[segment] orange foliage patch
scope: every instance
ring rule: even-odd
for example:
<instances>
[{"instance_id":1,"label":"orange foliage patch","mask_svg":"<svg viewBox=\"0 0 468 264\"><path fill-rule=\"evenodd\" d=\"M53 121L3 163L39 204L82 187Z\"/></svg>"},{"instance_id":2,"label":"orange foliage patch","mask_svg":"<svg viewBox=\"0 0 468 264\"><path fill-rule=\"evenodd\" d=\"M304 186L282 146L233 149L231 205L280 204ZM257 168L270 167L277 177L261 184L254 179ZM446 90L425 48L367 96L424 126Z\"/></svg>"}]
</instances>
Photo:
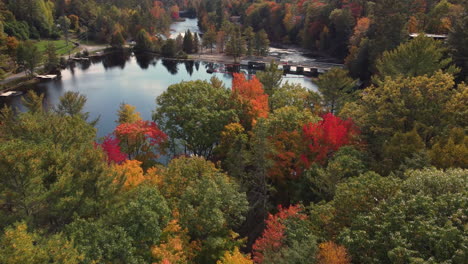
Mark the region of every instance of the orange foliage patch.
<instances>
[{"instance_id":1,"label":"orange foliage patch","mask_svg":"<svg viewBox=\"0 0 468 264\"><path fill-rule=\"evenodd\" d=\"M318 262L316 263L321 264L347 264L351 263L351 259L349 256L345 247L336 244L333 242L329 241L327 242L321 243L319 246L319 252L317 258Z\"/></svg>"},{"instance_id":2,"label":"orange foliage patch","mask_svg":"<svg viewBox=\"0 0 468 264\"><path fill-rule=\"evenodd\" d=\"M268 95L264 93L263 87L259 80L255 77L250 80L246 80L245 75L240 73L233 73L232 90L233 94L242 104L247 106L246 113L250 120L249 121L253 124L255 124L258 118L267 118L269 112L268 99Z\"/></svg>"}]
</instances>

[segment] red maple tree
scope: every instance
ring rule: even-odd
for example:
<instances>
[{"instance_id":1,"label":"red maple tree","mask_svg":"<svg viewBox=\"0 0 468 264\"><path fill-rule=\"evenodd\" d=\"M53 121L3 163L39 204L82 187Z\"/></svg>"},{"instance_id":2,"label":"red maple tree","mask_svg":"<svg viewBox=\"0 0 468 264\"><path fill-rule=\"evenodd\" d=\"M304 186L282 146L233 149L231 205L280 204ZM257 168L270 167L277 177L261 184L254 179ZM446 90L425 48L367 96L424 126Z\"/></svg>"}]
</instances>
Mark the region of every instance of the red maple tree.
<instances>
[{"instance_id":1,"label":"red maple tree","mask_svg":"<svg viewBox=\"0 0 468 264\"><path fill-rule=\"evenodd\" d=\"M117 126L114 132L117 137L120 141L120 145L127 153L130 158L134 158L138 157L142 158L143 153L146 157L145 159L150 159L158 156L152 151L152 147L159 146L166 142L168 137L165 133L161 131L155 123L149 121L139 120L133 123L124 123ZM152 153L151 157L147 156Z\"/></svg>"},{"instance_id":2,"label":"red maple tree","mask_svg":"<svg viewBox=\"0 0 468 264\"><path fill-rule=\"evenodd\" d=\"M315 123L310 123L303 126L303 138L306 145L306 152L300 157L305 164L309 168L311 164L315 162L323 164L335 152L343 146L352 144L354 139L359 133L359 131L351 120L343 120L330 113L328 113L322 116L322 121Z\"/></svg>"},{"instance_id":3,"label":"red maple tree","mask_svg":"<svg viewBox=\"0 0 468 264\"><path fill-rule=\"evenodd\" d=\"M119 164L125 161L126 159L127 154L123 153L119 145L120 142L118 138L115 138L111 136L107 136L103 139L105 140L100 144L99 145L107 155L107 159L108 163L115 163Z\"/></svg>"},{"instance_id":4,"label":"red maple tree","mask_svg":"<svg viewBox=\"0 0 468 264\"><path fill-rule=\"evenodd\" d=\"M301 213L301 208L297 205L293 205L288 208L284 208L280 205L278 208L279 212L275 215L269 214L268 218L266 221L266 227L261 237L256 240L253 246L253 258L254 262L259 263L263 263L266 254L280 250L283 244L285 237L285 233L286 227L284 223L285 219L297 218L302 220L306 219L306 215Z\"/></svg>"}]
</instances>

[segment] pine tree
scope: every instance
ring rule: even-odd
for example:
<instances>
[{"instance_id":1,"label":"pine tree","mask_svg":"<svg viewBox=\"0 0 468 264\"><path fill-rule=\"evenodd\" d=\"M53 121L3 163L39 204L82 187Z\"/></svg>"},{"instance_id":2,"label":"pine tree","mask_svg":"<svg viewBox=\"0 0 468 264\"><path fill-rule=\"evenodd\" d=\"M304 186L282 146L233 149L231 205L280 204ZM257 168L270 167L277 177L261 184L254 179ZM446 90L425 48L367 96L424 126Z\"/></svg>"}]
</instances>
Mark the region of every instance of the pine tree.
<instances>
[{"instance_id":1,"label":"pine tree","mask_svg":"<svg viewBox=\"0 0 468 264\"><path fill-rule=\"evenodd\" d=\"M191 33L188 29L184 36L183 41L183 51L189 54L193 53L194 48L193 38Z\"/></svg>"}]
</instances>

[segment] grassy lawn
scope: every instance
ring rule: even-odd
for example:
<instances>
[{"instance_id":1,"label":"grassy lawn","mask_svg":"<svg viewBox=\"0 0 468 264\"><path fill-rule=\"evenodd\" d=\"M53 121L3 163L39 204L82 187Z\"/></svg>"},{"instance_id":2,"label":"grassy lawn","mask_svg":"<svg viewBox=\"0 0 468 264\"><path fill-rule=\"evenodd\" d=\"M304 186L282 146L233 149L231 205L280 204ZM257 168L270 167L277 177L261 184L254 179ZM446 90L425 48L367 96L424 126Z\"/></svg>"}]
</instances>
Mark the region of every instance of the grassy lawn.
<instances>
[{"instance_id":1,"label":"grassy lawn","mask_svg":"<svg viewBox=\"0 0 468 264\"><path fill-rule=\"evenodd\" d=\"M40 51L43 52L46 50L47 43L50 42L54 43L58 54L60 55L64 55L68 54L69 50L72 54L75 47L69 40L68 46L66 45L66 41L64 40L40 40L42 41L38 41L36 44Z\"/></svg>"}]
</instances>

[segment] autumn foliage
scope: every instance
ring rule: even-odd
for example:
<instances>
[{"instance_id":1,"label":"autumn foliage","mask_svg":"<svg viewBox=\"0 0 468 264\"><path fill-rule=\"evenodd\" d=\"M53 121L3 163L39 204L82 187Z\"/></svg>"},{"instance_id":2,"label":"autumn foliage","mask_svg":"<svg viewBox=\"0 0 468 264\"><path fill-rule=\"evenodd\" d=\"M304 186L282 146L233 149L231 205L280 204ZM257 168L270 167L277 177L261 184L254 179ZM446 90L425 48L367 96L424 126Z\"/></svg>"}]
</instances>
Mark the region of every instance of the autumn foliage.
<instances>
[{"instance_id":1,"label":"autumn foliage","mask_svg":"<svg viewBox=\"0 0 468 264\"><path fill-rule=\"evenodd\" d=\"M248 118L251 123L254 124L258 118L264 118L268 117L269 108L268 103L268 95L264 91L263 87L259 80L255 76L253 79L249 80L246 79L244 74L240 73L233 73L232 89L233 95L240 101L243 106L244 113Z\"/></svg>"},{"instance_id":2,"label":"autumn foliage","mask_svg":"<svg viewBox=\"0 0 468 264\"><path fill-rule=\"evenodd\" d=\"M120 141L118 138L115 138L111 136L106 136L102 144L100 144L100 146L107 155L107 161L110 163L115 163L119 164L125 161L127 155L121 151L121 149L119 145Z\"/></svg>"},{"instance_id":3,"label":"autumn foliage","mask_svg":"<svg viewBox=\"0 0 468 264\"><path fill-rule=\"evenodd\" d=\"M317 263L320 264L347 264L351 263L351 261L350 257L347 252L346 248L340 245L338 245L331 241L326 242L322 243L319 246L319 252L317 258Z\"/></svg>"},{"instance_id":4,"label":"autumn foliage","mask_svg":"<svg viewBox=\"0 0 468 264\"><path fill-rule=\"evenodd\" d=\"M152 148L159 146L164 143L167 139L167 135L160 130L154 122L139 120L133 123L124 123L117 126L114 132L118 139L121 141L120 145L124 148L130 158L134 158L151 153L152 153L153 159L157 155L151 152Z\"/></svg>"},{"instance_id":5,"label":"autumn foliage","mask_svg":"<svg viewBox=\"0 0 468 264\"><path fill-rule=\"evenodd\" d=\"M278 207L279 211L276 215L269 214L268 218L266 221L266 227L261 237L257 239L253 246L253 258L255 263L263 263L265 255L271 252L275 252L282 248L285 237L285 233L286 227L284 223L285 219L297 218L302 220L306 219L306 215L301 213L301 208L297 205L293 205L288 208L284 208L281 206Z\"/></svg>"},{"instance_id":6,"label":"autumn foliage","mask_svg":"<svg viewBox=\"0 0 468 264\"><path fill-rule=\"evenodd\" d=\"M323 164L335 152L343 146L352 144L354 139L360 133L351 120L343 120L330 113L326 113L322 118L322 120L317 123L312 123L306 124L303 128L304 143L306 144L306 150L301 158L307 167L316 162Z\"/></svg>"}]
</instances>

